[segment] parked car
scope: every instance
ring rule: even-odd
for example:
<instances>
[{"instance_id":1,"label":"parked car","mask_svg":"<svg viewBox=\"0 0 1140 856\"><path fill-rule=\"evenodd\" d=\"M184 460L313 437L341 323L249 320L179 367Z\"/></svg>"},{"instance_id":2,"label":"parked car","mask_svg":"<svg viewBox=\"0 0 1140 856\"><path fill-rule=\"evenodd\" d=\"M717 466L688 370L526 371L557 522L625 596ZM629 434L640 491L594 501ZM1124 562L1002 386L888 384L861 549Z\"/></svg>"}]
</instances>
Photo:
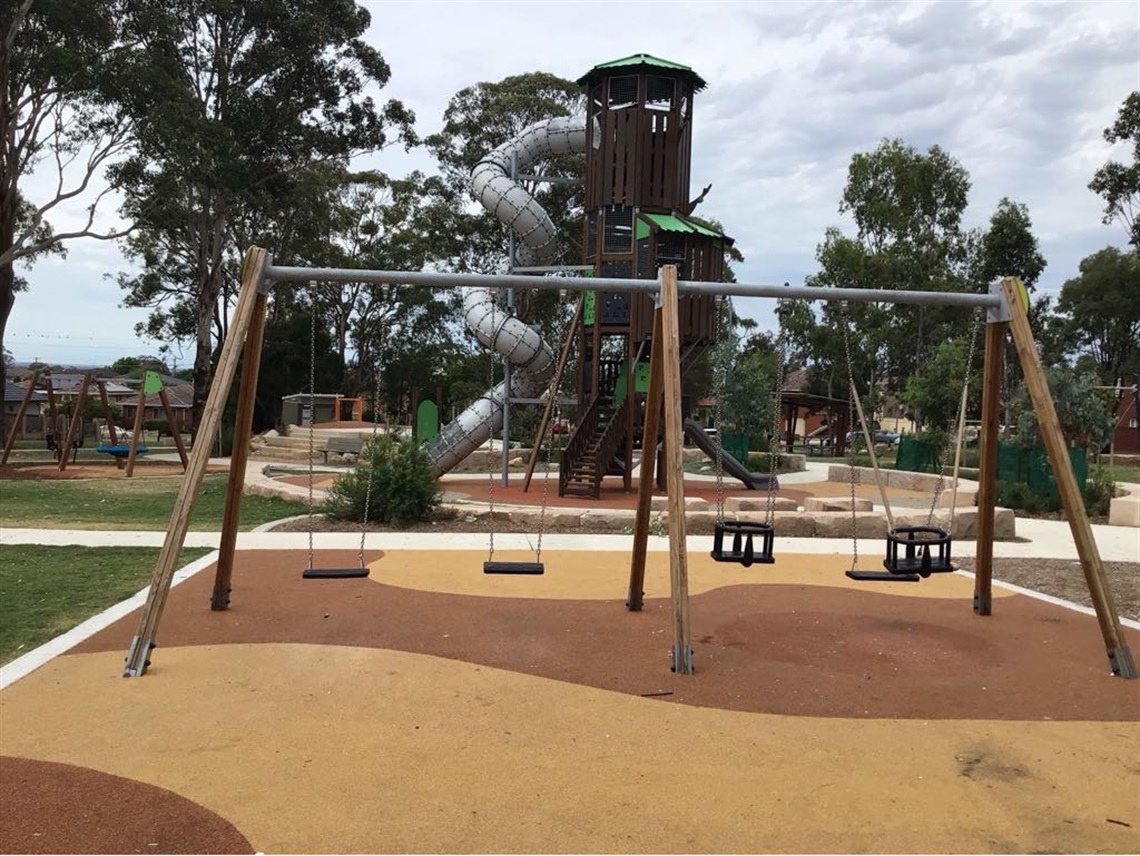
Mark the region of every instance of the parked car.
<instances>
[{"instance_id":1,"label":"parked car","mask_svg":"<svg viewBox=\"0 0 1140 856\"><path fill-rule=\"evenodd\" d=\"M895 432L880 429L872 432L875 444L884 444L890 446L894 446L898 444L900 440L900 435ZM847 438L847 443L851 445L856 445L862 443L864 438L862 431L853 431L848 433Z\"/></svg>"}]
</instances>

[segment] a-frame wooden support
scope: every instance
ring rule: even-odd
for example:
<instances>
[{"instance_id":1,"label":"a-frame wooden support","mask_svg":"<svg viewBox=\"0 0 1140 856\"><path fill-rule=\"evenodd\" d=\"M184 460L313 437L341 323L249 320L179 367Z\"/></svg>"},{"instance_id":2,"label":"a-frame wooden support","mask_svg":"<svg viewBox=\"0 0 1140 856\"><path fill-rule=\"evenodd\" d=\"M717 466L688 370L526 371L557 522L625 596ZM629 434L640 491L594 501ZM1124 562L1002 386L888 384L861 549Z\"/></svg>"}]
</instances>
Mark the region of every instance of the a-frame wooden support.
<instances>
[{"instance_id":1,"label":"a-frame wooden support","mask_svg":"<svg viewBox=\"0 0 1140 856\"><path fill-rule=\"evenodd\" d=\"M92 382L93 373L88 371L83 376L77 396L73 403L68 425L67 436L60 450L60 455L58 468L61 472L66 470L69 455L73 452L73 445L76 441L76 434L82 427L84 421L82 416L89 388Z\"/></svg>"},{"instance_id":2,"label":"a-frame wooden support","mask_svg":"<svg viewBox=\"0 0 1140 856\"><path fill-rule=\"evenodd\" d=\"M246 338L242 359L237 410L233 435L229 475L223 513L219 555L215 575L215 582L211 598L211 610L220 611L228 609L245 471L249 455L251 434L264 333L267 294L258 293Z\"/></svg>"},{"instance_id":3,"label":"a-frame wooden support","mask_svg":"<svg viewBox=\"0 0 1140 856\"><path fill-rule=\"evenodd\" d=\"M149 665L149 654L155 643L155 635L169 593L177 563L210 456L211 447L208 438L216 436L226 401L248 331L258 307L264 312L265 303L257 298L267 261L267 252L259 248L252 248L243 259L240 292L197 432L200 441L193 445L189 458L189 465L178 493L136 631L127 653L123 671L123 676L143 676ZM244 476L231 471L230 480Z\"/></svg>"},{"instance_id":4,"label":"a-frame wooden support","mask_svg":"<svg viewBox=\"0 0 1140 856\"><path fill-rule=\"evenodd\" d=\"M1073 470L1054 405L1031 331L1025 304L1024 287L1016 278L1006 277L990 289L1004 298L1001 310L991 310L986 330L979 470L979 526L977 540L974 607L977 614L988 615L992 613L992 569L999 398L1003 348L1007 329L1011 334L1035 414L1039 431L1072 534L1101 631L1112 674L1127 678L1137 678L1135 660L1125 638L1116 606Z\"/></svg>"},{"instance_id":5,"label":"a-frame wooden support","mask_svg":"<svg viewBox=\"0 0 1140 856\"><path fill-rule=\"evenodd\" d=\"M0 465L6 464L14 444L17 435L20 431L28 405L35 390L39 375L39 370L33 370L30 380L14 417L0 457Z\"/></svg>"},{"instance_id":6,"label":"a-frame wooden support","mask_svg":"<svg viewBox=\"0 0 1140 856\"><path fill-rule=\"evenodd\" d=\"M564 338L547 399L541 419L535 435L522 484L522 492L528 492L539 454L547 432L550 428L550 422L565 368L583 312L586 292L582 292Z\"/></svg>"},{"instance_id":7,"label":"a-frame wooden support","mask_svg":"<svg viewBox=\"0 0 1140 856\"><path fill-rule=\"evenodd\" d=\"M684 510L679 314L676 266L661 268L660 276L661 290L659 307L655 309L640 477L627 608L633 611L641 609L653 481L658 414L663 413L665 455L664 468L666 479L671 591L674 637L671 666L676 673L689 674L693 673L687 573L686 518Z\"/></svg>"}]
</instances>

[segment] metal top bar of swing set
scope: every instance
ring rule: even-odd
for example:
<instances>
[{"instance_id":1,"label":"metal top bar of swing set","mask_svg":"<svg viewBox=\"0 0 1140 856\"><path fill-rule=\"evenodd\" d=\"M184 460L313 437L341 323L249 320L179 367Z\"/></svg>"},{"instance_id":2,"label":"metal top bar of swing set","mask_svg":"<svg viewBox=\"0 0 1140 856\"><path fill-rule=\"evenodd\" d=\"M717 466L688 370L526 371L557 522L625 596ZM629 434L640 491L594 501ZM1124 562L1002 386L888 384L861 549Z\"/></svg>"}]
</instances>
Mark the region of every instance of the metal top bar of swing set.
<instances>
[{"instance_id":1,"label":"metal top bar of swing set","mask_svg":"<svg viewBox=\"0 0 1140 856\"><path fill-rule=\"evenodd\" d=\"M634 292L657 293L660 288L659 280L637 279L557 277L505 274L471 274L418 271L390 271L276 266L269 264L264 270L262 291L275 282L341 282L386 284L443 288L472 287L547 290L593 290L609 292ZM768 285L691 281L677 281L679 294L700 294L787 299L978 307L998 310L1003 306L1001 294L987 293L936 292L883 289L834 288L784 285Z\"/></svg>"}]
</instances>

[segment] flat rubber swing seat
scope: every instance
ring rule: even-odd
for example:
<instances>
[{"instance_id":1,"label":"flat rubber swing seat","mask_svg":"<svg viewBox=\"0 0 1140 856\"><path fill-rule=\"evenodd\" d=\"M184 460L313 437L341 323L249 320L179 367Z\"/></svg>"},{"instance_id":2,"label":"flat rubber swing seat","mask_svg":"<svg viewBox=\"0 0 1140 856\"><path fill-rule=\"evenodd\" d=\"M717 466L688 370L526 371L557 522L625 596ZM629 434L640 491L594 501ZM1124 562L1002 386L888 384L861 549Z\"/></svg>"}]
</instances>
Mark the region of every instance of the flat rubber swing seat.
<instances>
[{"instance_id":1,"label":"flat rubber swing seat","mask_svg":"<svg viewBox=\"0 0 1140 856\"><path fill-rule=\"evenodd\" d=\"M302 579L339 579L369 577L369 569L365 567L355 567L353 568L308 568L303 571Z\"/></svg>"},{"instance_id":2,"label":"flat rubber swing seat","mask_svg":"<svg viewBox=\"0 0 1140 856\"><path fill-rule=\"evenodd\" d=\"M483 567L483 573L488 574L531 575L544 575L544 565L540 562L517 562L495 561L485 561Z\"/></svg>"},{"instance_id":3,"label":"flat rubber swing seat","mask_svg":"<svg viewBox=\"0 0 1140 856\"><path fill-rule=\"evenodd\" d=\"M845 575L854 580L865 581L908 582L919 582L921 579L919 575L914 573L893 573L889 571L870 571L848 570Z\"/></svg>"}]
</instances>

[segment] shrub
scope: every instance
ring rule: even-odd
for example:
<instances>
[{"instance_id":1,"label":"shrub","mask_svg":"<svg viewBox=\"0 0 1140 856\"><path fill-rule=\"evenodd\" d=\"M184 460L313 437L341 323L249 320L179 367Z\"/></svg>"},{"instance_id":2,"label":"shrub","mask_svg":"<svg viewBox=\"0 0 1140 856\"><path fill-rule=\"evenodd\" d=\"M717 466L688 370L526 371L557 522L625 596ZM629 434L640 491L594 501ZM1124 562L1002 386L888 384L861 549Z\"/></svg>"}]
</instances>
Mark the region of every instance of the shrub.
<instances>
[{"instance_id":1,"label":"shrub","mask_svg":"<svg viewBox=\"0 0 1140 856\"><path fill-rule=\"evenodd\" d=\"M352 470L339 477L330 489L322 512L333 519L364 521L366 501L368 521L405 524L424 520L432 509L439 505L441 496L433 463L424 450L413 441L390 436L378 436L374 442L366 442L362 450L360 463Z\"/></svg>"},{"instance_id":2,"label":"shrub","mask_svg":"<svg viewBox=\"0 0 1140 856\"><path fill-rule=\"evenodd\" d=\"M1089 474L1084 491L1084 500L1087 513L1091 516L1105 516L1109 513L1111 501L1115 494L1116 486L1108 469L1103 466L1095 466Z\"/></svg>"}]
</instances>

